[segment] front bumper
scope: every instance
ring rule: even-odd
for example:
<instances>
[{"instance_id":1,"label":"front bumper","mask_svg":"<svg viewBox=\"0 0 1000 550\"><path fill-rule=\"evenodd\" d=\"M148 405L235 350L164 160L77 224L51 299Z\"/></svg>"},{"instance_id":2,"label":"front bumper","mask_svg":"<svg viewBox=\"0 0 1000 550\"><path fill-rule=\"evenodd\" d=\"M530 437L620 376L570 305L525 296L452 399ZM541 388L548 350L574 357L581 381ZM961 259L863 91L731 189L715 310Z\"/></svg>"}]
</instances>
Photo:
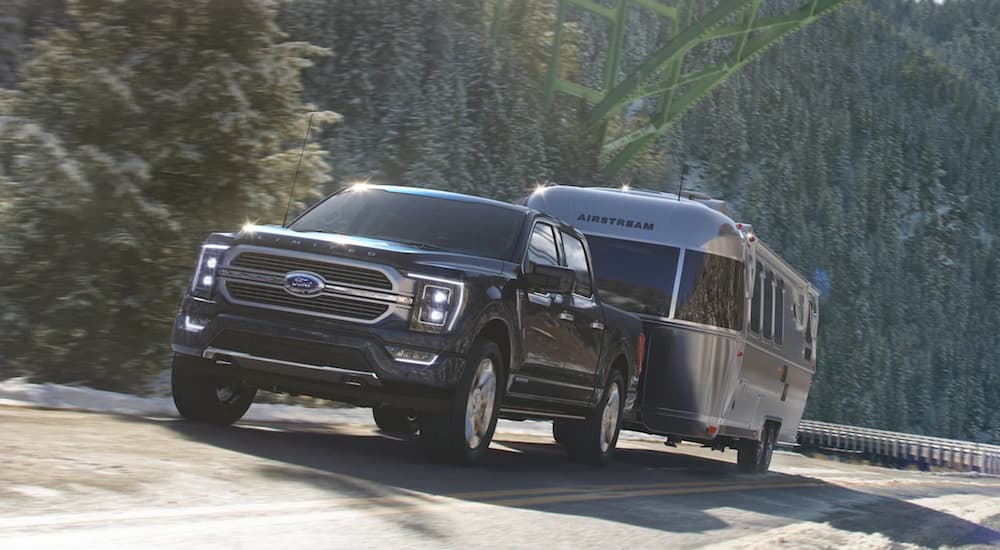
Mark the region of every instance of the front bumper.
<instances>
[{"instance_id":1,"label":"front bumper","mask_svg":"<svg viewBox=\"0 0 1000 550\"><path fill-rule=\"evenodd\" d=\"M460 379L465 362L460 338L450 335L423 334L410 331L401 323L389 323L385 326L364 326L288 313L272 312L256 308L217 303L188 298L175 320L172 350L187 368L235 377L265 389L341 400L363 405L381 404L426 410L441 408ZM397 361L388 353L387 346L431 352L438 357L428 365Z\"/></svg>"}]
</instances>

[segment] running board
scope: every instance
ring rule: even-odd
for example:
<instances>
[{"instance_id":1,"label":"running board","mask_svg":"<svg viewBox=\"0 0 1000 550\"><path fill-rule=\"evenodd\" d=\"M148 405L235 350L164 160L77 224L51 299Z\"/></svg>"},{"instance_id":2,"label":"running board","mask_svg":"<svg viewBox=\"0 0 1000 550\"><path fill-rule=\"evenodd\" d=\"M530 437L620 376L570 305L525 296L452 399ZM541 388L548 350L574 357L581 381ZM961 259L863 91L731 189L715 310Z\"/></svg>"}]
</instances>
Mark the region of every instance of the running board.
<instances>
[{"instance_id":1,"label":"running board","mask_svg":"<svg viewBox=\"0 0 1000 550\"><path fill-rule=\"evenodd\" d=\"M569 414L548 412L546 411L534 411L530 410L505 407L501 407L500 412L501 416L507 414L534 419L545 419L554 418L562 420L586 420L585 416Z\"/></svg>"}]
</instances>

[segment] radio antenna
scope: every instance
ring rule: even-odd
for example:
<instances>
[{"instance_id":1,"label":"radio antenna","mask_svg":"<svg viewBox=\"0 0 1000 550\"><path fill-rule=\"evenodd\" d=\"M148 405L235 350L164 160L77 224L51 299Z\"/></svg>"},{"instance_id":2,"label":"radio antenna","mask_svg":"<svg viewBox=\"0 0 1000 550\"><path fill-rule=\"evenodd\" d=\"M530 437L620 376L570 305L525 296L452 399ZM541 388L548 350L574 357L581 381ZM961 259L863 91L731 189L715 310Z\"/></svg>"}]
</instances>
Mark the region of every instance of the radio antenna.
<instances>
[{"instance_id":1,"label":"radio antenna","mask_svg":"<svg viewBox=\"0 0 1000 550\"><path fill-rule=\"evenodd\" d=\"M677 194L677 200L680 201L683 187L684 179L686 174L687 168L687 161L682 164L682 169L679 180L679 186Z\"/></svg>"},{"instance_id":2,"label":"radio antenna","mask_svg":"<svg viewBox=\"0 0 1000 550\"><path fill-rule=\"evenodd\" d=\"M297 166L293 180L292 185L283 219L282 227L287 227L287 221L290 208L294 196L294 192L296 185L309 135L310 134L313 117L315 113L311 113L308 120L307 130L306 130Z\"/></svg>"}]
</instances>

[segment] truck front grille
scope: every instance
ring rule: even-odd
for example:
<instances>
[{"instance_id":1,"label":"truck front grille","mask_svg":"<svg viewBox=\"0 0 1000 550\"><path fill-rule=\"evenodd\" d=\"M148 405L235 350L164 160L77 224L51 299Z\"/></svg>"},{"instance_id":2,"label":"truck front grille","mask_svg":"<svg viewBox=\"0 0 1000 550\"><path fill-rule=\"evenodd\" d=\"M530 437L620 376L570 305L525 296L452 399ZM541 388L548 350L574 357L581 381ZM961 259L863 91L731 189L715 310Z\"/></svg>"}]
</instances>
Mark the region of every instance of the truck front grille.
<instances>
[{"instance_id":1,"label":"truck front grille","mask_svg":"<svg viewBox=\"0 0 1000 550\"><path fill-rule=\"evenodd\" d=\"M293 296L281 288L230 281L226 281L225 285L230 296L237 300L277 307L316 313L338 317L370 321L376 319L385 313L390 308L388 304L323 295L314 297L303 297Z\"/></svg>"},{"instance_id":2,"label":"truck front grille","mask_svg":"<svg viewBox=\"0 0 1000 550\"><path fill-rule=\"evenodd\" d=\"M389 290L393 288L392 283L384 273L376 270L348 265L318 261L296 257L255 252L242 252L229 265L233 267L268 272L281 275L294 271L309 271L321 276L329 284L337 283L341 284Z\"/></svg>"}]
</instances>

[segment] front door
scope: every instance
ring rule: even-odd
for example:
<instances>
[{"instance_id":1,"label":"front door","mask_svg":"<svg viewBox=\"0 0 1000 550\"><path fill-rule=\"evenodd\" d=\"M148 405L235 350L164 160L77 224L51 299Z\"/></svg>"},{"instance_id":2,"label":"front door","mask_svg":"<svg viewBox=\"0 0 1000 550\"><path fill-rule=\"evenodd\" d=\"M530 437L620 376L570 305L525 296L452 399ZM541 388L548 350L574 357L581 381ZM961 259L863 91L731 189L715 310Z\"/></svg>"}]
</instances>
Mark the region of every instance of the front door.
<instances>
[{"instance_id":1,"label":"front door","mask_svg":"<svg viewBox=\"0 0 1000 550\"><path fill-rule=\"evenodd\" d=\"M568 295L532 292L524 292L521 298L525 360L521 368L513 374L510 392L513 398L526 398L532 401L576 401L574 394L562 381L563 359L567 352L566 344L569 333L566 322L559 315L567 308ZM535 264L559 266L561 259L555 229L552 225L539 221L533 228L526 260Z\"/></svg>"}]
</instances>

